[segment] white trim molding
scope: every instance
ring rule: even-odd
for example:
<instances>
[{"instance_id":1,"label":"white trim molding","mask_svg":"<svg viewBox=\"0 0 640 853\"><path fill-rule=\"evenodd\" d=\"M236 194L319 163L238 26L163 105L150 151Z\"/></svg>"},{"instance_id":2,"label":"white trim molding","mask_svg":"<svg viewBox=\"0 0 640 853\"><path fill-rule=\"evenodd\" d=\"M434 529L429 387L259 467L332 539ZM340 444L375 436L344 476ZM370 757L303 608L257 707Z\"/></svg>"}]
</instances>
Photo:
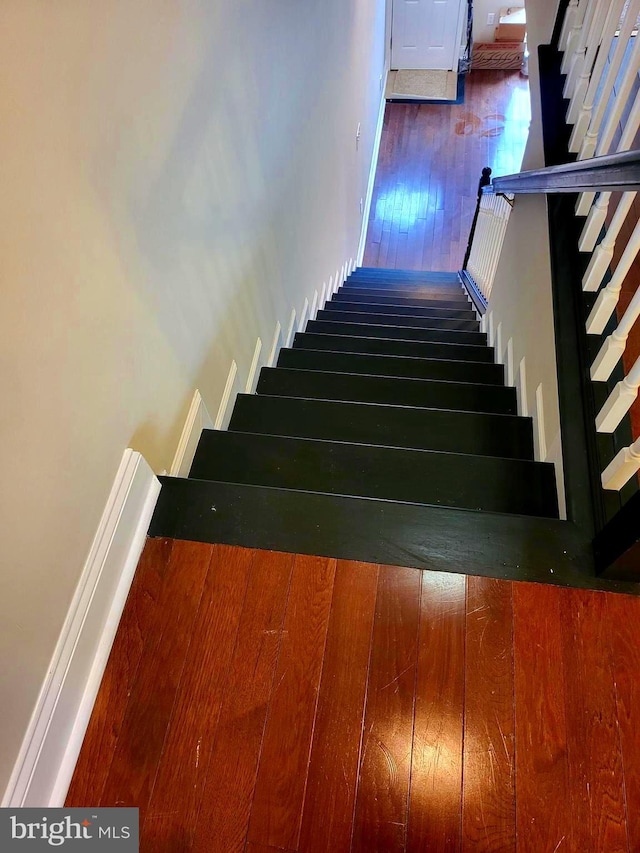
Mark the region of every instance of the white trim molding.
<instances>
[{"instance_id":1,"label":"white trim molding","mask_svg":"<svg viewBox=\"0 0 640 853\"><path fill-rule=\"evenodd\" d=\"M275 363L282 343L281 325L279 321L276 324L273 341L269 356L267 362L267 366L270 367Z\"/></svg>"},{"instance_id":2,"label":"white trim molding","mask_svg":"<svg viewBox=\"0 0 640 853\"><path fill-rule=\"evenodd\" d=\"M140 556L160 488L159 482L142 456L128 448L124 453L56 646L13 771L2 801L2 807L59 807L63 805L121 616Z\"/></svg>"},{"instance_id":3,"label":"white trim molding","mask_svg":"<svg viewBox=\"0 0 640 853\"><path fill-rule=\"evenodd\" d=\"M296 312L294 307L291 312L289 326L285 342L285 347L290 347L293 341L295 335L296 329Z\"/></svg>"},{"instance_id":4,"label":"white trim molding","mask_svg":"<svg viewBox=\"0 0 640 853\"><path fill-rule=\"evenodd\" d=\"M215 430L226 429L231 417L231 409L230 402L234 400L239 388L238 386L239 382L238 369L235 360L233 360L230 368L225 386L214 425Z\"/></svg>"},{"instance_id":5,"label":"white trim molding","mask_svg":"<svg viewBox=\"0 0 640 853\"><path fill-rule=\"evenodd\" d=\"M363 259L366 245L366 241L376 173L383 128L386 103L385 95L388 73L388 68L385 68L381 91L381 98L377 125L375 134L367 188L361 226L361 232L356 262L356 266L362 266Z\"/></svg>"},{"instance_id":6,"label":"white trim molding","mask_svg":"<svg viewBox=\"0 0 640 853\"><path fill-rule=\"evenodd\" d=\"M170 476L179 477L187 477L189 473L201 434L203 429L213 429L213 423L199 390L195 390L190 407L170 470Z\"/></svg>"},{"instance_id":7,"label":"white trim molding","mask_svg":"<svg viewBox=\"0 0 640 853\"><path fill-rule=\"evenodd\" d=\"M254 393L260 366L260 356L262 349L262 340L258 338L255 346L254 353L245 388L245 393L250 394Z\"/></svg>"}]
</instances>

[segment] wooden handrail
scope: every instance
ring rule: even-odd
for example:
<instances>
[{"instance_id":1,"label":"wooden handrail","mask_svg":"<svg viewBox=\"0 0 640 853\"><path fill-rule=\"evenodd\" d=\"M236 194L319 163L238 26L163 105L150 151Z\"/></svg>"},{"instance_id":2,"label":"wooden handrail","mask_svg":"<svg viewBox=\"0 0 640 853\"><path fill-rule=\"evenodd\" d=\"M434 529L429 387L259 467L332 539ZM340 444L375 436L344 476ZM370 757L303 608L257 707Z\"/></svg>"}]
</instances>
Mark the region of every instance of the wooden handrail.
<instances>
[{"instance_id":1,"label":"wooden handrail","mask_svg":"<svg viewBox=\"0 0 640 853\"><path fill-rule=\"evenodd\" d=\"M493 178L491 184L494 191L519 194L548 193L574 193L594 191L609 192L632 190L636 191L640 190L640 149L592 158L558 166L554 166Z\"/></svg>"},{"instance_id":2,"label":"wooden handrail","mask_svg":"<svg viewBox=\"0 0 640 853\"><path fill-rule=\"evenodd\" d=\"M492 171L490 167L483 167L478 186L476 206L463 262L463 269L467 268L477 224L483 190L491 184L491 175Z\"/></svg>"}]
</instances>

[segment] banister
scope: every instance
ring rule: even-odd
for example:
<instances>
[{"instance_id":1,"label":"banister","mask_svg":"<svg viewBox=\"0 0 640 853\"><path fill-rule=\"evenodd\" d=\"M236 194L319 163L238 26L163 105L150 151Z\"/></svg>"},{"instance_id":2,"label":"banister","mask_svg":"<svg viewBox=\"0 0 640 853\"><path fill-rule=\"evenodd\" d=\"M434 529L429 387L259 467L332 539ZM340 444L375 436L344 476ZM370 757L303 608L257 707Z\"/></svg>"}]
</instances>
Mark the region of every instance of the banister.
<instances>
[{"instance_id":1,"label":"banister","mask_svg":"<svg viewBox=\"0 0 640 853\"><path fill-rule=\"evenodd\" d=\"M573 163L554 166L493 178L491 184L493 192L524 193L574 193L594 191L608 192L640 190L640 150L633 150L582 160Z\"/></svg>"}]
</instances>

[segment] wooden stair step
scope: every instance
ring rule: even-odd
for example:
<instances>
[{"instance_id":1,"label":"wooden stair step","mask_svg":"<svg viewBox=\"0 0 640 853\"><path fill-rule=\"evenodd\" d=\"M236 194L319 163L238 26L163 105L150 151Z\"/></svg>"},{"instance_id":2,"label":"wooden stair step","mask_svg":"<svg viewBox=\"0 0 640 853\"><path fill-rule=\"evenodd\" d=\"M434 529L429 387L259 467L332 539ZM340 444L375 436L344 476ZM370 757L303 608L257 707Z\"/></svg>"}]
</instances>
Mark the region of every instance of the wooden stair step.
<instances>
[{"instance_id":1,"label":"wooden stair step","mask_svg":"<svg viewBox=\"0 0 640 853\"><path fill-rule=\"evenodd\" d=\"M453 298L444 296L437 298L421 298L411 294L407 295L401 292L394 292L392 296L388 291L381 291L377 289L365 291L358 289L345 290L341 288L332 296L332 301L343 302L358 302L408 306L416 307L461 310L471 310L473 306L466 296Z\"/></svg>"},{"instance_id":2,"label":"wooden stair step","mask_svg":"<svg viewBox=\"0 0 640 853\"><path fill-rule=\"evenodd\" d=\"M476 345L388 339L381 338L305 332L295 334L293 344L294 348L305 348L317 350L333 350L345 352L370 353L411 357L494 363L494 351L492 347Z\"/></svg>"},{"instance_id":3,"label":"wooden stair step","mask_svg":"<svg viewBox=\"0 0 640 853\"><path fill-rule=\"evenodd\" d=\"M365 313L403 315L417 317L445 319L474 320L478 318L474 310L468 309L457 309L436 307L410 306L395 304L355 302L340 301L332 297L324 306L325 310Z\"/></svg>"},{"instance_id":4,"label":"wooden stair step","mask_svg":"<svg viewBox=\"0 0 640 853\"><path fill-rule=\"evenodd\" d=\"M558 517L554 465L524 460L419 450L213 430L204 430L193 463L190 476L196 478L356 496L495 512L523 514L546 517Z\"/></svg>"},{"instance_id":5,"label":"wooden stair step","mask_svg":"<svg viewBox=\"0 0 640 853\"><path fill-rule=\"evenodd\" d=\"M298 397L411 406L517 415L516 389L510 387L431 380L300 370L280 367L272 368L265 367L261 370L256 393L277 396Z\"/></svg>"},{"instance_id":6,"label":"wooden stair step","mask_svg":"<svg viewBox=\"0 0 640 853\"><path fill-rule=\"evenodd\" d=\"M277 366L301 369L387 376L392 376L494 385L504 385L504 369L503 365L480 362L458 361L439 359L421 358L351 352L286 348L281 350L278 357Z\"/></svg>"},{"instance_id":7,"label":"wooden stair step","mask_svg":"<svg viewBox=\"0 0 640 853\"><path fill-rule=\"evenodd\" d=\"M276 551L336 557L341 559L538 582L633 592L637 584L598 580L594 575L590 543L572 523L555 519L455 509L223 482L160 477L162 488L148 534L152 536L230 544Z\"/></svg>"},{"instance_id":8,"label":"wooden stair step","mask_svg":"<svg viewBox=\"0 0 640 853\"><path fill-rule=\"evenodd\" d=\"M229 428L234 431L379 445L533 460L533 435L531 419L508 415L410 407L331 400L239 394L235 405Z\"/></svg>"},{"instance_id":9,"label":"wooden stair step","mask_svg":"<svg viewBox=\"0 0 640 853\"><path fill-rule=\"evenodd\" d=\"M431 328L412 328L404 326L364 324L324 320L309 320L305 330L311 333L316 332L337 335L357 336L415 341L457 343L466 345L485 346L488 338L485 333Z\"/></svg>"},{"instance_id":10,"label":"wooden stair step","mask_svg":"<svg viewBox=\"0 0 640 853\"><path fill-rule=\"evenodd\" d=\"M326 307L317 312L316 321L326 321L380 325L392 325L396 327L409 327L433 329L442 329L479 332L479 322L476 318L468 319L412 316L399 314L336 310L332 307Z\"/></svg>"}]
</instances>

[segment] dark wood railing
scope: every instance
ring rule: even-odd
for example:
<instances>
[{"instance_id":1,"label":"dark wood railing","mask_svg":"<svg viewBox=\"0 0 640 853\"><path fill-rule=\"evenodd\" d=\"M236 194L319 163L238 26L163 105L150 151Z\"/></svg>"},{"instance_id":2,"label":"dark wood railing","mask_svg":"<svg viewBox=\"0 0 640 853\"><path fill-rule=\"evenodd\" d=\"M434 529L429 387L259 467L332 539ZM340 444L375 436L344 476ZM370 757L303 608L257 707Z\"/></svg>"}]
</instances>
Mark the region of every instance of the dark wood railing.
<instances>
[{"instance_id":1,"label":"dark wood railing","mask_svg":"<svg viewBox=\"0 0 640 853\"><path fill-rule=\"evenodd\" d=\"M558 193L634 191L640 191L640 149L583 160L568 164L543 168L494 178L490 181L495 192L514 193Z\"/></svg>"}]
</instances>

